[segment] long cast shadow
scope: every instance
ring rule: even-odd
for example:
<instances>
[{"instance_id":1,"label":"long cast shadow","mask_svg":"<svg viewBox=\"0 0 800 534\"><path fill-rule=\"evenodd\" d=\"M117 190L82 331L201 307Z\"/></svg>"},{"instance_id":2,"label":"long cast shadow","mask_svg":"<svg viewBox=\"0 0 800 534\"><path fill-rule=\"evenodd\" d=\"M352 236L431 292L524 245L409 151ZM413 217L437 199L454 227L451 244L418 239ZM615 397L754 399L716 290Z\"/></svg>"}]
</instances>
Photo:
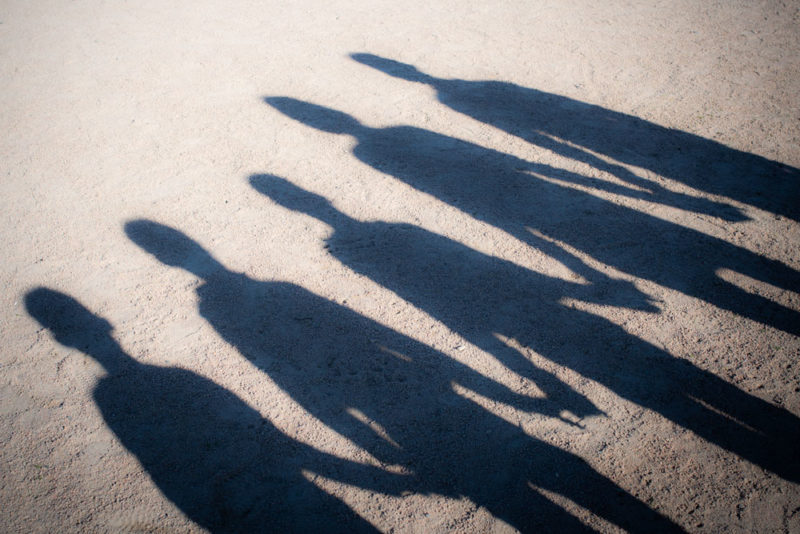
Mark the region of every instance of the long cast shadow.
<instances>
[{"instance_id":1,"label":"long cast shadow","mask_svg":"<svg viewBox=\"0 0 800 534\"><path fill-rule=\"evenodd\" d=\"M365 275L434 316L478 346L495 355L516 371L541 381L547 391L547 377L526 373L525 360L494 338L495 333L515 339L545 357L600 382L623 397L655 411L710 441L790 480L800 481L800 466L795 449L800 433L800 420L791 413L748 394L720 378L631 335L618 326L598 316L560 304L563 298L650 310L640 294L629 284L608 278L584 265L579 273L591 284L570 283L523 269L511 263L481 253L413 225L357 221L336 210L326 199L304 190L277 176L257 175L250 178L254 188L285 207L311 215L334 228L327 242L329 252L354 270ZM563 385L553 392L556 398Z\"/></svg>"},{"instance_id":2,"label":"long cast shadow","mask_svg":"<svg viewBox=\"0 0 800 534\"><path fill-rule=\"evenodd\" d=\"M188 370L142 364L125 353L111 335L112 327L108 321L92 313L71 296L41 286L25 295L26 310L63 345L75 348L97 360L107 372L94 388L94 398L106 422L125 447L134 454L163 494L199 525L213 532L311 532L323 525L330 532L378 532L372 526L337 499L325 493L302 476L302 469L365 486L377 475L384 478L393 476L375 468L347 462L316 450L286 436L235 395L211 381Z\"/></svg>"},{"instance_id":3,"label":"long cast shadow","mask_svg":"<svg viewBox=\"0 0 800 534\"><path fill-rule=\"evenodd\" d=\"M406 126L371 128L342 112L287 97L267 97L265 102L293 119L323 131L352 136L357 142L352 154L371 166L536 246L542 246L542 240L533 237L531 229L568 244L617 269L684 293L745 317L800 336L800 313L760 295L750 293L718 277L719 269L727 269L792 292L800 286L800 273L777 261L768 259L714 237L562 185L557 182L572 182L581 178L564 170L523 160L467 142L419 128Z\"/></svg>"},{"instance_id":4,"label":"long cast shadow","mask_svg":"<svg viewBox=\"0 0 800 534\"><path fill-rule=\"evenodd\" d=\"M552 400L524 398L438 352L336 304L289 283L257 281L226 269L198 244L176 230L147 220L126 223L126 232L132 240L167 265L182 267L203 281L197 290L201 315L231 344L258 366L303 407L333 429L355 442L387 466L394 465L409 476L372 479L370 488L394 495L407 491L467 498L526 533L543 528L560 531L590 530L543 496L537 488L558 493L625 529L633 531L673 530L679 528L595 471L582 459L526 435L521 429L490 413L459 393L459 388L526 409L556 413Z\"/></svg>"},{"instance_id":5,"label":"long cast shadow","mask_svg":"<svg viewBox=\"0 0 800 534\"><path fill-rule=\"evenodd\" d=\"M494 356L510 370L535 382L553 404L540 407L539 412L552 417L561 409L581 418L599 414L599 410L550 373L534 365L529 358L508 344L508 340L521 340L530 336L528 332L538 321L537 316L550 314L564 295L586 301L648 311L658 311L632 284L610 278L590 268L574 257L570 263L588 283L567 282L534 272L498 258L483 254L452 240L410 224L357 221L335 209L327 199L302 189L282 178L272 175L252 175L249 182L255 189L286 208L307 214L331 226L335 232L325 241L327 250L341 262L422 309L486 352ZM552 331L551 336L559 336L559 331Z\"/></svg>"},{"instance_id":6,"label":"long cast shadow","mask_svg":"<svg viewBox=\"0 0 800 534\"><path fill-rule=\"evenodd\" d=\"M609 172L625 182L649 189L649 194L641 196L620 191L615 192L733 220L742 220L742 216L724 209L720 204L701 201L673 193L649 181L642 180L621 166L609 163L594 154L600 154L626 164L634 165L708 193L725 196L750 205L800 221L800 170L768 159L724 146L720 143L678 130L667 128L636 117L572 99L506 82L445 79L429 75L408 64L367 53L351 54L354 60L400 79L429 85L435 90L440 102L454 110L559 154Z\"/></svg>"}]
</instances>

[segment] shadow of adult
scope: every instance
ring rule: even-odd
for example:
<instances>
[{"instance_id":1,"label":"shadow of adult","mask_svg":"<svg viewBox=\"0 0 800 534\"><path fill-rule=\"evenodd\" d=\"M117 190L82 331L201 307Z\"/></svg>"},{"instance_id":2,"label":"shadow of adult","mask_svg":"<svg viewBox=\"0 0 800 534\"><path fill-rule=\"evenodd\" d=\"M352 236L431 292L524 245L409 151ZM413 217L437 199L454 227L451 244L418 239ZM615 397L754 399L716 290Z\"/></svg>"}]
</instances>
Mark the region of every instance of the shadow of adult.
<instances>
[{"instance_id":1,"label":"shadow of adult","mask_svg":"<svg viewBox=\"0 0 800 534\"><path fill-rule=\"evenodd\" d=\"M743 219L713 203L703 204L667 190L650 181L642 180L622 166L609 163L594 154L600 154L622 163L636 166L702 191L725 197L800 221L800 170L768 159L724 146L720 143L685 132L660 126L636 117L560 96L506 82L447 79L431 76L410 65L371 54L360 53L350 56L355 60L397 78L429 85L436 91L439 101L454 110L559 154L609 172L624 181L650 190L650 194L641 196L657 202L733 220Z\"/></svg>"},{"instance_id":2,"label":"shadow of adult","mask_svg":"<svg viewBox=\"0 0 800 534\"><path fill-rule=\"evenodd\" d=\"M493 336L497 334L514 339L552 361L570 367L582 375L598 381L621 396L657 412L708 440L788 479L800 481L800 466L795 449L800 433L800 421L794 415L746 393L727 382L632 335L603 318L562 304L564 298L654 311L629 283L612 280L584 265L579 272L589 285L568 282L526 270L503 260L486 255L418 227L406 224L358 221L336 210L326 199L302 189L281 178L269 175L258 175L250 178L253 187L284 207L308 214L331 226L333 232L327 241L329 252L345 264L421 308L486 351L494 354L517 372L525 374L523 362L512 360L506 346Z\"/></svg>"},{"instance_id":3,"label":"shadow of adult","mask_svg":"<svg viewBox=\"0 0 800 534\"><path fill-rule=\"evenodd\" d=\"M793 292L800 286L800 273L775 260L771 260L717 238L559 184L581 180L574 173L523 160L467 142L426 130L408 126L371 128L342 112L286 97L267 97L265 102L295 120L323 131L352 136L357 142L352 153L360 160L371 166L536 246L542 245L531 230L568 244L617 269L652 281L745 317L796 335L800 334L800 313L760 295L750 293L718 276L720 269L727 269Z\"/></svg>"},{"instance_id":4,"label":"shadow of adult","mask_svg":"<svg viewBox=\"0 0 800 534\"><path fill-rule=\"evenodd\" d=\"M545 412L551 410L548 399L523 398L456 361L356 313L287 282L254 280L226 269L202 247L177 230L149 221L141 220L126 223L126 233L134 241L165 264L186 269L203 281L197 289L200 314L230 343L265 372L296 401L326 425L359 445L383 464L409 476L374 480L374 488L387 494L432 493L458 498L465 496L522 531L549 530L579 531L588 529L533 488L541 488L563 495L594 513L630 531L672 530L676 526L602 476L578 457L527 436L521 429L490 413L459 392L470 391L497 400Z\"/></svg>"},{"instance_id":5,"label":"shadow of adult","mask_svg":"<svg viewBox=\"0 0 800 534\"><path fill-rule=\"evenodd\" d=\"M364 485L376 475L377 469L347 462L320 452L286 436L235 395L204 377L183 369L141 364L125 353L111 335L112 327L106 320L93 314L71 296L41 286L25 296L27 311L63 345L75 348L97 360L107 373L94 388L94 398L107 424L126 448L133 453L163 494L196 523L213 532L307 532L319 530L319 525L332 532L377 532L374 528L337 499L325 493L302 476L303 469Z\"/></svg>"},{"instance_id":6,"label":"shadow of adult","mask_svg":"<svg viewBox=\"0 0 800 534\"><path fill-rule=\"evenodd\" d=\"M653 312L658 310L631 283L612 279L592 269L566 253L562 255L586 282L568 282L531 271L507 261L481 253L450 239L409 224L358 221L335 209L327 199L304 190L284 179L273 175L252 175L250 179L251 186L281 206L309 215L329 225L335 232L326 240L327 251L341 262L422 309L476 346L497 358L505 367L535 383L552 403L541 407L536 411L555 418L559 410L565 410L580 418L601 413L598 409L552 374L534 365L529 358L508 344L508 340L518 340L525 336L540 314L549 314L563 296L568 296L586 301ZM542 240L541 246L556 254L557 247Z\"/></svg>"}]
</instances>

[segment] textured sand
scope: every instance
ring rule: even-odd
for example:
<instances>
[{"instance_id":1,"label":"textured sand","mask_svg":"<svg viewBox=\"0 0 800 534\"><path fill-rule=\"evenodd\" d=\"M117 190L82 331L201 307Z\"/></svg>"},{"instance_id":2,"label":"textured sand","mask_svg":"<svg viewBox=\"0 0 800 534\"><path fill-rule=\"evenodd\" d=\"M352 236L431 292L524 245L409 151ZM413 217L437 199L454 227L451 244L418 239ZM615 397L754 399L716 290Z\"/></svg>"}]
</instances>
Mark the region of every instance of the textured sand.
<instances>
[{"instance_id":1,"label":"textured sand","mask_svg":"<svg viewBox=\"0 0 800 534\"><path fill-rule=\"evenodd\" d=\"M174 2L77 0L0 3L0 245L0 532L354 531L418 532L602 531L799 532L800 515L800 6L791 2Z\"/></svg>"}]
</instances>

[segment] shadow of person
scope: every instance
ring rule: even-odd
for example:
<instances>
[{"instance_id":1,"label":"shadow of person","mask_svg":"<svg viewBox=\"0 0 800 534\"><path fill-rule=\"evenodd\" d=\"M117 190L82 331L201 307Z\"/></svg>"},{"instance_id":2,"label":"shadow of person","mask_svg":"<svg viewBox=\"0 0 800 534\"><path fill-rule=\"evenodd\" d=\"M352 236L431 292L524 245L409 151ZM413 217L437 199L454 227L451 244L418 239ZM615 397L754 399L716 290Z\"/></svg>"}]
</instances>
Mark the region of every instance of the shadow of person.
<instances>
[{"instance_id":1,"label":"shadow of person","mask_svg":"<svg viewBox=\"0 0 800 534\"><path fill-rule=\"evenodd\" d=\"M387 494L430 493L458 498L464 496L521 531L549 530L580 531L589 529L544 496L542 490L556 492L624 529L635 531L671 530L677 527L595 471L581 458L532 438L517 427L483 409L468 397L470 392L524 406L526 398L515 399L515 394L462 364L354 312L289 283L273 281L260 282L226 269L198 244L176 230L144 219L126 223L125 230L130 239L167 265L185 268L203 281L197 289L200 313L224 338L269 375L273 381L302 406L326 425L359 445L389 469L401 471L409 476L375 480L373 487ZM527 399L532 405L546 411L548 399Z\"/></svg>"},{"instance_id":2,"label":"shadow of person","mask_svg":"<svg viewBox=\"0 0 800 534\"><path fill-rule=\"evenodd\" d=\"M108 321L92 313L72 297L41 286L25 294L27 312L49 331L59 343L79 350L97 360L107 373L94 388L94 398L107 424L126 448L134 454L162 493L196 523L213 532L311 532L324 525L326 530L338 532L377 532L372 526L337 499L327 494L302 476L303 469L365 485L378 473L377 469L344 461L318 451L283 434L235 395L204 377L183 369L141 364L125 353L111 335L112 327Z\"/></svg>"},{"instance_id":3,"label":"shadow of person","mask_svg":"<svg viewBox=\"0 0 800 534\"><path fill-rule=\"evenodd\" d=\"M510 370L533 381L553 404L539 407L538 412L554 418L563 409L580 418L601 413L597 408L550 373L534 365L527 356L508 345L508 340L517 340L527 332L539 314L548 314L563 296L647 311L657 311L631 283L611 279L583 264L576 258L569 262L588 283L567 282L531 271L504 260L478 252L450 239L409 224L357 221L335 209L327 199L302 189L282 178L272 175L252 175L249 182L255 189L283 207L312 216L330 226L335 232L326 240L328 252L344 264L417 306L484 351L494 356Z\"/></svg>"},{"instance_id":4,"label":"shadow of person","mask_svg":"<svg viewBox=\"0 0 800 534\"><path fill-rule=\"evenodd\" d=\"M361 161L414 187L536 246L541 246L541 240L533 238L532 230L562 242L622 271L657 283L740 315L795 335L800 334L800 313L760 295L751 293L721 278L717 273L726 269L785 290L794 291L800 286L800 273L778 261L772 260L708 235L560 184L567 171L529 162L470 143L422 129L406 126L371 128L342 112L286 97L269 97L264 100L277 110L302 123L326 132L353 136L357 142L352 153Z\"/></svg>"},{"instance_id":5,"label":"shadow of person","mask_svg":"<svg viewBox=\"0 0 800 534\"><path fill-rule=\"evenodd\" d=\"M436 318L473 343L496 356L524 376L523 366L502 351L508 348L493 336L499 333L537 351L542 356L597 381L627 399L656 412L710 441L790 480L800 481L800 465L794 447L800 435L800 420L787 411L749 395L729 383L634 336L601 317L561 304L563 298L648 310L646 302L629 283L612 280L586 266L579 272L590 285L567 282L523 269L511 263L481 253L413 225L381 222L360 222L338 211L324 198L304 190L277 176L257 175L249 178L254 188L282 206L315 217L334 229L327 242L329 252L350 268L365 275ZM548 377L537 377L547 390ZM553 392L556 399L563 384Z\"/></svg>"},{"instance_id":6,"label":"shadow of person","mask_svg":"<svg viewBox=\"0 0 800 534\"><path fill-rule=\"evenodd\" d=\"M800 221L800 170L768 159L724 146L720 143L685 132L660 126L636 117L560 96L506 82L445 79L425 74L411 65L367 53L351 54L355 61L400 79L429 85L436 91L439 101L454 110L559 154L610 173L621 180L650 190L650 194L639 196L660 203L736 221L744 218L716 203L702 201L671 192L655 183L641 179L620 165L611 164L594 154L600 154L622 163L636 166L704 192L727 197L746 204Z\"/></svg>"}]
</instances>

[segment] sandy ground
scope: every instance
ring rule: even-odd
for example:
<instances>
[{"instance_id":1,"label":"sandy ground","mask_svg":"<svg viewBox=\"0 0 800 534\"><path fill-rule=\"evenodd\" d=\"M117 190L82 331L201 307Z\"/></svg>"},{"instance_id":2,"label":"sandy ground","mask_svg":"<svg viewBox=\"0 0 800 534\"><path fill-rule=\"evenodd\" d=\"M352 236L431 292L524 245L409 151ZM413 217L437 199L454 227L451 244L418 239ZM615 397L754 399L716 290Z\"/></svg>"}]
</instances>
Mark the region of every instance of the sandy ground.
<instances>
[{"instance_id":1,"label":"sandy ground","mask_svg":"<svg viewBox=\"0 0 800 534\"><path fill-rule=\"evenodd\" d=\"M74 1L0 2L0 244L0 532L376 531L419 532L601 531L800 532L800 6L795 2L254 2Z\"/></svg>"}]
</instances>

